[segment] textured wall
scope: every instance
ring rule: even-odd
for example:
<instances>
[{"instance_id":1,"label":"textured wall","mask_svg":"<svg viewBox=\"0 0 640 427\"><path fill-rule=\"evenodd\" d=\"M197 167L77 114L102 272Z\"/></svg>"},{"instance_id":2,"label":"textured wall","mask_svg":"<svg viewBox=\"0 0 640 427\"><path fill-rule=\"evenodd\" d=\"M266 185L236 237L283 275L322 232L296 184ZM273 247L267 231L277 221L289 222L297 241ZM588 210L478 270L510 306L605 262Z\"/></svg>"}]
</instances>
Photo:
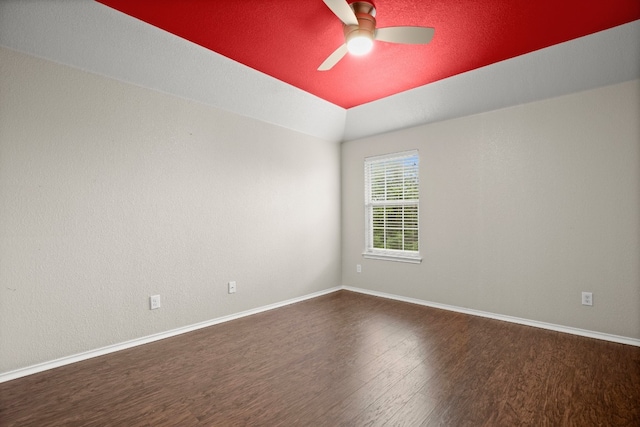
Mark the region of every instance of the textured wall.
<instances>
[{"instance_id":1,"label":"textured wall","mask_svg":"<svg viewBox=\"0 0 640 427\"><path fill-rule=\"evenodd\" d=\"M342 150L343 256L343 284L417 299L640 339L640 80L625 83L472 116L445 121L345 143ZM364 259L363 159L367 156L418 148L420 153L421 207L421 265ZM583 307L580 301L581 290L594 292L594 307ZM362 273L356 274L356 264L362 264Z\"/></svg>"},{"instance_id":2,"label":"textured wall","mask_svg":"<svg viewBox=\"0 0 640 427\"><path fill-rule=\"evenodd\" d=\"M0 373L304 295L340 284L339 145L199 104L63 66L0 48ZM149 311L148 296L161 294L163 308ZM238 293L228 296L225 282L237 280Z\"/></svg>"},{"instance_id":3,"label":"textured wall","mask_svg":"<svg viewBox=\"0 0 640 427\"><path fill-rule=\"evenodd\" d=\"M93 0L59 0L35 1L2 0L0 4L0 45L18 51L149 88L168 93L270 123L275 123L292 130L336 142L342 139L346 116L344 109L244 65L103 5Z\"/></svg>"}]
</instances>

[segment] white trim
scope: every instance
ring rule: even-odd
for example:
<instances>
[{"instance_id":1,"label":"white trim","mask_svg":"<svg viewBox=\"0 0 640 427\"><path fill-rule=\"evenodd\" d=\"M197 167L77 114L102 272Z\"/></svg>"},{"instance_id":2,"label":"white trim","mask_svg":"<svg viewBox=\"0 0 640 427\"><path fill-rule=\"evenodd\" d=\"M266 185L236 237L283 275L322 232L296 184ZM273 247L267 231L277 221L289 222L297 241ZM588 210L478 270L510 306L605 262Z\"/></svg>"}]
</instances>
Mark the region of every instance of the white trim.
<instances>
[{"instance_id":1,"label":"white trim","mask_svg":"<svg viewBox=\"0 0 640 427\"><path fill-rule=\"evenodd\" d=\"M608 341L640 347L640 339L593 331L527 319L476 310L412 298L359 288L347 286L343 286L342 289L355 292L415 304L482 317L550 330L565 333Z\"/></svg>"},{"instance_id":2,"label":"white trim","mask_svg":"<svg viewBox=\"0 0 640 427\"><path fill-rule=\"evenodd\" d=\"M422 262L422 257L418 256L402 255L398 255L387 253L383 253L363 252L362 254L364 258L379 260L392 261L408 263L413 263L418 264Z\"/></svg>"},{"instance_id":3,"label":"white trim","mask_svg":"<svg viewBox=\"0 0 640 427\"><path fill-rule=\"evenodd\" d=\"M222 323L314 298L341 290L345 290L425 306L524 325L624 344L640 347L640 339L627 337L536 321L443 304L348 286L338 286L303 296L225 316L191 325L116 344L34 365L0 374L0 383L16 379L40 372L130 348Z\"/></svg>"},{"instance_id":4,"label":"white trim","mask_svg":"<svg viewBox=\"0 0 640 427\"><path fill-rule=\"evenodd\" d=\"M392 160L401 159L415 155L419 155L419 149L412 149L407 151L399 152L395 152L372 156L365 157L365 161L370 162L374 162L387 161Z\"/></svg>"},{"instance_id":5,"label":"white trim","mask_svg":"<svg viewBox=\"0 0 640 427\"><path fill-rule=\"evenodd\" d=\"M338 286L303 296L225 316L159 333L139 338L68 356L0 374L0 383L23 377L55 368L85 360L145 344L160 340L229 321L278 308L331 293L343 289Z\"/></svg>"}]
</instances>

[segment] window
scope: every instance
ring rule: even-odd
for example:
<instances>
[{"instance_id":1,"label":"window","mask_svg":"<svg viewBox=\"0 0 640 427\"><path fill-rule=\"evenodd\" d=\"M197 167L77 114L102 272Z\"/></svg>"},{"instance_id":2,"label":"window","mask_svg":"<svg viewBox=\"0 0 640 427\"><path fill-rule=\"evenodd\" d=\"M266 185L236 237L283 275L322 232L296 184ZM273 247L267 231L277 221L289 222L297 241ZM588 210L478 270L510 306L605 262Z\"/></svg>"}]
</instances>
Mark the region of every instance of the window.
<instances>
[{"instance_id":1,"label":"window","mask_svg":"<svg viewBox=\"0 0 640 427\"><path fill-rule=\"evenodd\" d=\"M366 222L366 248L363 255L369 258L421 263L419 252L419 188L418 169L419 159L417 150L365 159L365 200Z\"/></svg>"}]
</instances>

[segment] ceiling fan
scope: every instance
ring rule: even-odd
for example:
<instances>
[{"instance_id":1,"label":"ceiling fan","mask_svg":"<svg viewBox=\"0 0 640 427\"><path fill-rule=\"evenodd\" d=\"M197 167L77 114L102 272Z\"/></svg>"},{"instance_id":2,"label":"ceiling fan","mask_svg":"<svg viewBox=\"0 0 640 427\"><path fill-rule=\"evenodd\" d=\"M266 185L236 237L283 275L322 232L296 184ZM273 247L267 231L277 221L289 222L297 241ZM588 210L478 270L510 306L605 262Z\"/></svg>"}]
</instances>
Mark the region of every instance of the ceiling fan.
<instances>
[{"instance_id":1,"label":"ceiling fan","mask_svg":"<svg viewBox=\"0 0 640 427\"><path fill-rule=\"evenodd\" d=\"M334 66L348 53L356 55L364 55L372 49L374 40L393 43L410 44L426 44L430 42L434 33L434 29L429 27L407 26L397 26L376 29L376 22L375 17L376 11L374 5L368 1L356 1L350 4L345 0L323 0L328 7L344 24L345 43L339 47L318 67L318 71L328 71Z\"/></svg>"}]
</instances>

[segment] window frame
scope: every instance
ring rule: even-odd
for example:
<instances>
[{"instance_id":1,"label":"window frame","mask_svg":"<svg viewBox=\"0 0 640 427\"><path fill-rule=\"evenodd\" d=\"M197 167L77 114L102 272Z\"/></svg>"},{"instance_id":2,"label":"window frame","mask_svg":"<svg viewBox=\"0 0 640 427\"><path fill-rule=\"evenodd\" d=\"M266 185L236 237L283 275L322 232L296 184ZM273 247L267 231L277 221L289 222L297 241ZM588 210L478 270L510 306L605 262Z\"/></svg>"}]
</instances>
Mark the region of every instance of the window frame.
<instances>
[{"instance_id":1,"label":"window frame","mask_svg":"<svg viewBox=\"0 0 640 427\"><path fill-rule=\"evenodd\" d=\"M420 252L420 232L419 185L419 150L411 150L364 158L364 177L365 183L364 187L365 211L365 249L362 254L364 258L414 263L420 263L422 259ZM415 225L417 250L374 248L374 213L375 207L402 207L403 212L406 207L415 207L416 213L416 227ZM415 157L415 167L409 172L415 172L417 190L415 199L406 199L406 190L404 178L407 170L405 166L401 166L403 179L402 184L402 198L389 198L389 183L385 180L384 186L384 199L375 201L372 195L372 168L382 165L389 166L397 166L403 162ZM391 230L400 230L403 240L402 246L405 246L404 237L406 232L414 229L405 229L406 219L403 213L400 229L391 227ZM385 213L384 218L385 224L382 229L385 236L388 230L387 225L388 218ZM388 172L385 168L385 177Z\"/></svg>"}]
</instances>

